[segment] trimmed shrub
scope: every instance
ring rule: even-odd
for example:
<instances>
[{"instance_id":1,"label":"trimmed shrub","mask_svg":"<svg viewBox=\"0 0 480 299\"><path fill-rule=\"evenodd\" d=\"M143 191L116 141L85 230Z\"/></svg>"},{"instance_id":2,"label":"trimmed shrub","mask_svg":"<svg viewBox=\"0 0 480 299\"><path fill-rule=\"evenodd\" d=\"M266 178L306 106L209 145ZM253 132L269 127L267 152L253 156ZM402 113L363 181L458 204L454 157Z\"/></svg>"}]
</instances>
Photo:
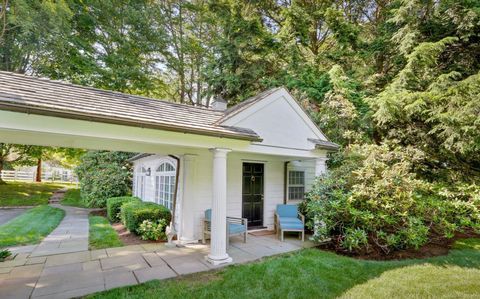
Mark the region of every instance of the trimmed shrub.
<instances>
[{"instance_id":1,"label":"trimmed shrub","mask_svg":"<svg viewBox=\"0 0 480 299\"><path fill-rule=\"evenodd\" d=\"M163 220L167 223L170 223L171 219L171 213L169 209L161 205L155 203L149 202L135 201L131 201L126 203L121 206L121 219L126 228L131 232L137 233L137 230L143 222L145 220L149 220L153 222L157 222Z\"/></svg>"},{"instance_id":2,"label":"trimmed shrub","mask_svg":"<svg viewBox=\"0 0 480 299\"><path fill-rule=\"evenodd\" d=\"M131 167L128 160L134 154L130 153L103 151L90 151L82 156L80 165L75 170L80 182L81 196L89 207L105 208L106 204L106 199L112 197L125 196L130 194L132 183L132 174Z\"/></svg>"},{"instance_id":3,"label":"trimmed shrub","mask_svg":"<svg viewBox=\"0 0 480 299\"><path fill-rule=\"evenodd\" d=\"M108 198L106 202L107 214L108 219L112 222L118 222L121 220L120 216L121 206L125 203L133 201L141 201L140 199L136 197L124 196L122 197L116 197Z\"/></svg>"}]
</instances>

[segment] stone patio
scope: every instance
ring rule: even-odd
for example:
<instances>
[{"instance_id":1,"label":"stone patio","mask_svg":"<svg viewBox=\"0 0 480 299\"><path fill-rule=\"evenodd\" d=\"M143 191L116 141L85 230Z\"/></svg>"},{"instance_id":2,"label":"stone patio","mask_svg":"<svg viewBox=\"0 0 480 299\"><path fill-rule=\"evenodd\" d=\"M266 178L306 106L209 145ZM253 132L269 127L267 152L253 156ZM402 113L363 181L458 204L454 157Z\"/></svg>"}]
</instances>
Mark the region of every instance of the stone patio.
<instances>
[{"instance_id":1,"label":"stone patio","mask_svg":"<svg viewBox=\"0 0 480 299\"><path fill-rule=\"evenodd\" d=\"M209 245L194 244L183 247L168 247L161 243L157 245L153 243L89 251L85 250L69 253L41 255L42 251L34 249L32 253L24 252L18 254L14 260L0 263L0 298L71 298L122 286L133 285L155 279L166 279L192 273L206 271L216 268L204 260L209 251ZM297 238L287 238L285 242L280 242L274 235L258 236L249 235L247 243L243 243L240 239L232 238L230 247L228 251L235 263L243 263L253 261L264 257L288 252L311 246L310 242L301 243Z\"/></svg>"}]
</instances>

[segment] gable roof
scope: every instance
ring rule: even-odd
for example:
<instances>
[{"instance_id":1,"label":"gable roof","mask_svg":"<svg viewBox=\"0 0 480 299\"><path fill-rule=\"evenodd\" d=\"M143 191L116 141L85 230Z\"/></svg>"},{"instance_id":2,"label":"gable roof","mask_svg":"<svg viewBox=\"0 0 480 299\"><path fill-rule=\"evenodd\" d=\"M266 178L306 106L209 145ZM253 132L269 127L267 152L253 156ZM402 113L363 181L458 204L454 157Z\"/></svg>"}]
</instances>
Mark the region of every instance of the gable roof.
<instances>
[{"instance_id":1,"label":"gable roof","mask_svg":"<svg viewBox=\"0 0 480 299\"><path fill-rule=\"evenodd\" d=\"M328 140L328 138L322 131L318 126L312 119L308 112L304 109L290 93L285 87L278 87L267 90L240 103L226 110L224 117L218 121L219 124L228 123L230 119L240 114L244 111L252 107L266 99L271 95L277 92L284 92L291 100L291 101L295 106L297 111L302 117L306 123L320 138L309 138L308 141L312 142L315 146L315 148L330 151L337 151L341 147L337 144Z\"/></svg>"},{"instance_id":2,"label":"gable roof","mask_svg":"<svg viewBox=\"0 0 480 299\"><path fill-rule=\"evenodd\" d=\"M256 103L272 94L277 91L283 89L283 87L278 87L276 88L272 88L247 99L234 106L233 106L226 110L223 118L219 120L219 123L223 122L244 110L248 108Z\"/></svg>"},{"instance_id":3,"label":"gable roof","mask_svg":"<svg viewBox=\"0 0 480 299\"><path fill-rule=\"evenodd\" d=\"M77 85L35 77L0 71L0 110L4 110L68 118L94 121L131 126L141 127L188 133L253 141L261 141L261 139L253 130L218 124L216 123L225 116L225 112L175 103L138 96Z\"/></svg>"}]
</instances>

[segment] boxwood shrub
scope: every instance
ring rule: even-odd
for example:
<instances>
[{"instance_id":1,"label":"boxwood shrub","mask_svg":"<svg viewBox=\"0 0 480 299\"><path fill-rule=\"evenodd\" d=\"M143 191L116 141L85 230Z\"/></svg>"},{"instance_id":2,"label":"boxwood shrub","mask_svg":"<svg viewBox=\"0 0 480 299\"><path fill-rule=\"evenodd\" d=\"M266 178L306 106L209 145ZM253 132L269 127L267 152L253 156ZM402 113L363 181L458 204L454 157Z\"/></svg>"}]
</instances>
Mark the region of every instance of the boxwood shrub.
<instances>
[{"instance_id":1,"label":"boxwood shrub","mask_svg":"<svg viewBox=\"0 0 480 299\"><path fill-rule=\"evenodd\" d=\"M112 222L118 222L121 220L120 217L120 212L121 206L125 203L135 201L141 201L139 198L135 197L128 196L124 196L122 197L112 197L107 199L106 203L107 211L107 215L108 219Z\"/></svg>"},{"instance_id":2,"label":"boxwood shrub","mask_svg":"<svg viewBox=\"0 0 480 299\"><path fill-rule=\"evenodd\" d=\"M156 222L163 219L167 224L171 222L171 213L169 209L161 205L155 203L149 202L135 201L131 201L126 203L121 206L121 219L126 228L131 232L137 233L137 230L140 226L144 220L149 220L153 222Z\"/></svg>"}]
</instances>

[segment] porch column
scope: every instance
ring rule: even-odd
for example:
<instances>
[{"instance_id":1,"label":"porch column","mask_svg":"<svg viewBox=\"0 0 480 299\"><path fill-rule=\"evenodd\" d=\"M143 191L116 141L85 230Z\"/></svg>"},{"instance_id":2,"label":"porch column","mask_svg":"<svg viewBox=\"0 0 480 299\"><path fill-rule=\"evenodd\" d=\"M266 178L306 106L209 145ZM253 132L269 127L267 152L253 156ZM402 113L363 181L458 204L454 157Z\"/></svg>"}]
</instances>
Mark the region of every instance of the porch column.
<instances>
[{"instance_id":1,"label":"porch column","mask_svg":"<svg viewBox=\"0 0 480 299\"><path fill-rule=\"evenodd\" d=\"M326 157L320 157L316 159L315 168L315 176L319 176L325 174L327 171L326 161L329 159Z\"/></svg>"},{"instance_id":2,"label":"porch column","mask_svg":"<svg viewBox=\"0 0 480 299\"><path fill-rule=\"evenodd\" d=\"M196 155L188 154L183 155L183 177L182 175L183 183L183 189L181 205L181 213L179 239L178 243L182 244L197 243L198 241L195 237L195 214L196 206L195 193L196 171Z\"/></svg>"},{"instance_id":3,"label":"porch column","mask_svg":"<svg viewBox=\"0 0 480 299\"><path fill-rule=\"evenodd\" d=\"M227 153L232 150L220 148L215 148L210 150L213 154L212 200L211 233L210 253L205 259L214 265L232 262L232 260L226 252L226 224L227 180Z\"/></svg>"}]
</instances>

